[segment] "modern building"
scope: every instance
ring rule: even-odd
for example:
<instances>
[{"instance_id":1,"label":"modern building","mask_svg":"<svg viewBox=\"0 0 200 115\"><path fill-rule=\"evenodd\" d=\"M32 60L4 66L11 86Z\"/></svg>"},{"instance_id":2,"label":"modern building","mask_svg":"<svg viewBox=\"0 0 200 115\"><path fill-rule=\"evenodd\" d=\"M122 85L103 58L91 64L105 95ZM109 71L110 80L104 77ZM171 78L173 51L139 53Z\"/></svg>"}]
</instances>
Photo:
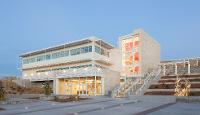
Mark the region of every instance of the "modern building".
<instances>
[{"instance_id":1,"label":"modern building","mask_svg":"<svg viewBox=\"0 0 200 115\"><path fill-rule=\"evenodd\" d=\"M141 29L138 29L133 32L127 35L123 36L122 35L119 39L120 43L120 48L122 52L122 76L127 77L141 77L145 75L146 73L150 72L156 68L157 68L160 63L160 46L158 42L154 40L154 39Z\"/></svg>"},{"instance_id":2,"label":"modern building","mask_svg":"<svg viewBox=\"0 0 200 115\"><path fill-rule=\"evenodd\" d=\"M95 37L91 37L77 41L75 41L52 47L36 51L26 53L21 55L22 65L22 74L24 79L30 79L33 84L40 84L47 80L51 82L53 88L54 94L65 95L76 95L74 94L83 95L103 95L108 94L108 92L112 90L118 83L119 85L121 59L120 50L107 43L102 40Z\"/></svg>"},{"instance_id":3,"label":"modern building","mask_svg":"<svg viewBox=\"0 0 200 115\"><path fill-rule=\"evenodd\" d=\"M151 72L153 69L157 68L160 63L160 46L155 40L142 30L138 29L132 33L124 36L120 36L119 43L120 48L117 48L102 40L95 37L91 37L77 41L75 41L52 47L36 51L26 53L21 55L22 65L22 75L24 79L30 79L33 84L40 84L46 81L50 81L53 88L54 94L65 95L76 95L74 94L83 95L106 95L115 88L120 85L120 78L135 77L140 77L144 76L147 72Z\"/></svg>"}]
</instances>

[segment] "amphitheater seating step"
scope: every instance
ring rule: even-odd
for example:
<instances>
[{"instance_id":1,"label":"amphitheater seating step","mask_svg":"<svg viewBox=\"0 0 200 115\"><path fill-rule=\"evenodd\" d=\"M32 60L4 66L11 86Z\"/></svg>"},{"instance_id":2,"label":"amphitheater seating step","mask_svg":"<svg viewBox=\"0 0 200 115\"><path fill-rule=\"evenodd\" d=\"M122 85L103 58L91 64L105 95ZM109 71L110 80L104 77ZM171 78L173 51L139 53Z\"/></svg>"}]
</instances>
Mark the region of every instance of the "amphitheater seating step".
<instances>
[{"instance_id":1,"label":"amphitheater seating step","mask_svg":"<svg viewBox=\"0 0 200 115\"><path fill-rule=\"evenodd\" d=\"M165 75L167 76L162 76L160 80L156 83L152 84L149 88L144 94L145 95L174 95L175 91L175 84L177 77L177 76L173 75ZM186 79L191 83L190 92L189 91L189 96L200 96L200 74L197 74L193 75L178 75L179 78ZM183 83L183 81L180 82Z\"/></svg>"}]
</instances>

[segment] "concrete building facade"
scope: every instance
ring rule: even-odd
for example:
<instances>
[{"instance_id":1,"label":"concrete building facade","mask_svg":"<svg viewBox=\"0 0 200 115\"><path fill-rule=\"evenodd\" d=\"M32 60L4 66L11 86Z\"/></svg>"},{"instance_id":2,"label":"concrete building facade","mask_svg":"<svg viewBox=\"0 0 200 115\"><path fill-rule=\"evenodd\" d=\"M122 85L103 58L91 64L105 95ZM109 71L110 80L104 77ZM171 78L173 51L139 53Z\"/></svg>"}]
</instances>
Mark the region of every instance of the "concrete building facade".
<instances>
[{"instance_id":1,"label":"concrete building facade","mask_svg":"<svg viewBox=\"0 0 200 115\"><path fill-rule=\"evenodd\" d=\"M23 54L20 56L22 60L22 75L24 79L30 79L34 84L41 83L46 80L50 80L53 88L54 94L65 95L105 95L111 90L119 83L120 71L120 63L119 65L120 57L120 53L119 49L114 48L113 46L95 37L91 37L85 39L48 48Z\"/></svg>"},{"instance_id":2,"label":"concrete building facade","mask_svg":"<svg viewBox=\"0 0 200 115\"><path fill-rule=\"evenodd\" d=\"M134 32L124 36L121 36L119 39L120 47L122 54L122 73L121 75L125 77L141 77L145 75L146 73L150 72L156 68L157 68L160 63L160 46L158 42L154 40L154 39L141 29L138 29L134 31Z\"/></svg>"},{"instance_id":3,"label":"concrete building facade","mask_svg":"<svg viewBox=\"0 0 200 115\"><path fill-rule=\"evenodd\" d=\"M121 36L119 40L119 49L102 40L95 37L91 37L77 41L75 41L56 46L50 47L45 49L29 52L21 55L22 67L21 67L23 79L28 79L34 84L40 84L46 81L50 81L53 88L54 94L61 95L101 95L106 95L116 87L120 85L120 78L125 76L126 77L142 77L147 72L155 68L159 65L160 61L160 46L155 40L142 30L140 28L129 35Z\"/></svg>"}]
</instances>

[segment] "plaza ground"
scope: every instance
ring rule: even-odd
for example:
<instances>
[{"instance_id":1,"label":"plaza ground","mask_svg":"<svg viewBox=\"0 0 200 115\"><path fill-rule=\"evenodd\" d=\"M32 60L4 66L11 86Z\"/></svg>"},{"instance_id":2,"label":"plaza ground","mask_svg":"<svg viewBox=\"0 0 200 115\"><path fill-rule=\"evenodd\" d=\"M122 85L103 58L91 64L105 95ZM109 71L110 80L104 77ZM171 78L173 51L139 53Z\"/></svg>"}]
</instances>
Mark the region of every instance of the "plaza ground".
<instances>
[{"instance_id":1,"label":"plaza ground","mask_svg":"<svg viewBox=\"0 0 200 115\"><path fill-rule=\"evenodd\" d=\"M145 114L152 115L200 115L200 103L184 103L176 102L174 98L175 97L165 96L141 96L139 97L132 97L128 98L116 99L105 97L91 97L90 99L77 102L71 102L61 103L49 101L40 101L40 100L29 103L20 104L12 105L1 105L1 108L3 108L7 110L1 111L0 110L0 115L56 115L90 115L112 115L110 114L117 115L147 115Z\"/></svg>"}]
</instances>

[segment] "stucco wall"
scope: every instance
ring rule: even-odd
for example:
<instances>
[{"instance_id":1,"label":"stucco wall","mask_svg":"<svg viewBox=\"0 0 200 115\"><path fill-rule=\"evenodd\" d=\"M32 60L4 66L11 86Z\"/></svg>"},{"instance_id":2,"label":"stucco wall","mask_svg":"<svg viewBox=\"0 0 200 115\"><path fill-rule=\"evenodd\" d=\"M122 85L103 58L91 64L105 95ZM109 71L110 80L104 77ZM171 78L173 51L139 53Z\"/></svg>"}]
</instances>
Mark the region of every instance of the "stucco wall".
<instances>
[{"instance_id":1,"label":"stucco wall","mask_svg":"<svg viewBox=\"0 0 200 115\"><path fill-rule=\"evenodd\" d=\"M113 90L115 87L119 85L120 81L120 72L118 72L110 70L105 70L103 75L104 79L104 94L107 95L108 95L108 92Z\"/></svg>"},{"instance_id":2,"label":"stucco wall","mask_svg":"<svg viewBox=\"0 0 200 115\"><path fill-rule=\"evenodd\" d=\"M110 54L110 59L112 64L110 68L110 69L114 71L121 72L122 70L122 63L121 59L122 61L122 56L121 51L117 48L113 48L115 49L111 49Z\"/></svg>"},{"instance_id":3,"label":"stucco wall","mask_svg":"<svg viewBox=\"0 0 200 115\"><path fill-rule=\"evenodd\" d=\"M142 72L143 74L147 72L147 71L151 71L153 69L157 68L160 63L160 47L159 43L145 32L143 31L141 31L141 50L142 66Z\"/></svg>"}]
</instances>

